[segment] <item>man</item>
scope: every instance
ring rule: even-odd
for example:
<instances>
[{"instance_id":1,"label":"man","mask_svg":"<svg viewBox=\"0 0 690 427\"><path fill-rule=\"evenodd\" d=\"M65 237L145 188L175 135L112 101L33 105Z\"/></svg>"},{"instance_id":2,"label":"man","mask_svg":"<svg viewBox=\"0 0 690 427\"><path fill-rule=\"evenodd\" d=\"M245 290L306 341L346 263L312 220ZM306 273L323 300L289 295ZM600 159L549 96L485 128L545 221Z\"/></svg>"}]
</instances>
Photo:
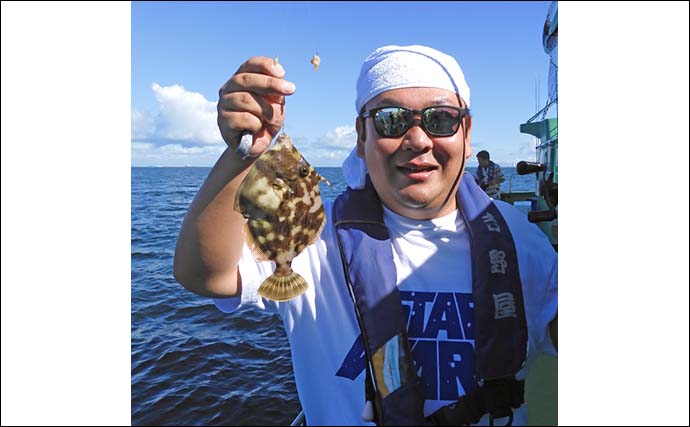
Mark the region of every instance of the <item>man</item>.
<instances>
[{"instance_id":1,"label":"man","mask_svg":"<svg viewBox=\"0 0 690 427\"><path fill-rule=\"evenodd\" d=\"M499 165L490 160L490 155L488 151L482 150L476 155L479 165L476 172L475 178L480 187L486 192L488 196L496 200L500 199L500 184L506 180Z\"/></svg>"},{"instance_id":2,"label":"man","mask_svg":"<svg viewBox=\"0 0 690 427\"><path fill-rule=\"evenodd\" d=\"M460 421L488 423L490 418L514 417L514 425L527 423L520 387L532 359L543 351L554 355L557 333L557 258L547 238L517 210L501 201L493 203L464 172L466 159L471 155L470 136L471 125L469 88L460 67L452 57L424 46L388 46L377 49L364 62L357 82L356 117L357 144L342 167L349 189L335 201L323 200L328 219L320 238L294 259L291 267L310 283L306 293L281 304L257 297L256 289L273 270L272 262L257 262L241 236L245 220L233 210L233 199L243 176L281 128L285 112L284 97L295 93L294 85L283 79L285 70L269 58L255 57L245 62L220 90L218 124L228 148L221 156L190 207L181 229L175 256L175 278L189 290L211 298L226 313L245 303L280 313L290 342L297 389L309 425L370 425L372 419L381 424L419 425L427 417L437 424ZM493 387L495 376L506 384L510 401L486 414L484 391ZM254 133L250 156L242 158L235 151L244 130ZM469 394L476 403L446 406ZM470 407L469 413L456 413L455 407Z\"/></svg>"}]
</instances>

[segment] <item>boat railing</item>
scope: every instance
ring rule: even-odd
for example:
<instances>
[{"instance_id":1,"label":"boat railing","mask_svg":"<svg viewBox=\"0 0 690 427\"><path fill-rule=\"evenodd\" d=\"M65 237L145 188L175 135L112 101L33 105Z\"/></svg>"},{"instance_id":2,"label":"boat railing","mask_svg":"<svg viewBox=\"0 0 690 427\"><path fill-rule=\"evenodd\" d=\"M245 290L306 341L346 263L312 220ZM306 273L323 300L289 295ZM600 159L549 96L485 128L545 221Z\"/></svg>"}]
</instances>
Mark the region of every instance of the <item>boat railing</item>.
<instances>
[{"instance_id":1,"label":"boat railing","mask_svg":"<svg viewBox=\"0 0 690 427\"><path fill-rule=\"evenodd\" d=\"M522 176L519 174L513 174L509 175L509 189L508 193L510 194L514 194L512 188L512 181L513 177L518 176ZM532 195L536 194L532 191L531 191L527 193L531 193ZM520 194L525 193L524 191L521 191Z\"/></svg>"},{"instance_id":2,"label":"boat railing","mask_svg":"<svg viewBox=\"0 0 690 427\"><path fill-rule=\"evenodd\" d=\"M548 111L548 110L553 104L558 102L558 98L556 96L555 98L551 100L539 111L533 116L529 119L528 119L526 123L531 123L535 120L541 115L542 117L545 116Z\"/></svg>"},{"instance_id":3,"label":"boat railing","mask_svg":"<svg viewBox=\"0 0 690 427\"><path fill-rule=\"evenodd\" d=\"M302 409L300 412L290 425L291 426L306 426L306 421L305 417L304 412Z\"/></svg>"}]
</instances>

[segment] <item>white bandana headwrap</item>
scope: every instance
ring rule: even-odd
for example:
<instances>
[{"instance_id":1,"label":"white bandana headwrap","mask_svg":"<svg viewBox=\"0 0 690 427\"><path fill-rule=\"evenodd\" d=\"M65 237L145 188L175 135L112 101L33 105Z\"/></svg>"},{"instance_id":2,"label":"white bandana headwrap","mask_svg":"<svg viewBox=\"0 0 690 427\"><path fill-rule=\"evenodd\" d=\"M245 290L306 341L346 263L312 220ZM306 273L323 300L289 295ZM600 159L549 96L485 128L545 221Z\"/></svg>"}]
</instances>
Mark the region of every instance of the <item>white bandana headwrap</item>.
<instances>
[{"instance_id":1,"label":"white bandana headwrap","mask_svg":"<svg viewBox=\"0 0 690 427\"><path fill-rule=\"evenodd\" d=\"M411 87L428 87L445 89L456 94L462 98L468 107L470 106L470 90L465 80L463 72L456 60L452 57L429 47L416 45L410 46L398 46L392 45L378 48L366 58L361 68L357 83L357 98L355 103L357 114L361 113L363 106L370 100L381 93L393 89ZM348 186L355 189L360 189L364 187L367 170L365 162L356 154L356 146L342 165L343 173Z\"/></svg>"}]
</instances>

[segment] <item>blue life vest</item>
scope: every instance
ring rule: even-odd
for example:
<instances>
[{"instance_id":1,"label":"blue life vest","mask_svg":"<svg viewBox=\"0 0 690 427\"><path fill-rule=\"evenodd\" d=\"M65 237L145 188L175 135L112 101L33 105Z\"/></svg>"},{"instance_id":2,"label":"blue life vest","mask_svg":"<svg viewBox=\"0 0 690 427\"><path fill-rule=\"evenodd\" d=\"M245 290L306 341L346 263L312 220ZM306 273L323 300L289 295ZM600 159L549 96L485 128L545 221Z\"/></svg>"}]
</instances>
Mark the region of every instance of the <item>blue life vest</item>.
<instances>
[{"instance_id":1,"label":"blue life vest","mask_svg":"<svg viewBox=\"0 0 690 427\"><path fill-rule=\"evenodd\" d=\"M461 214L469 230L472 261L472 290L474 305L476 375L481 387L426 419L423 412L424 400L409 346L401 297L397 285L397 278L389 232L383 221L383 206L368 176L365 188L361 190L348 189L336 199L334 207L334 224L346 281L353 300L367 359L366 380L366 400L373 402L376 425L415 425L456 423L465 424L476 423L486 412L497 418L512 415L512 409L523 404L524 382L515 381L515 374L523 367L527 349L527 327L515 245L506 223L496 206L478 186L468 173L461 181L456 200Z\"/></svg>"},{"instance_id":2,"label":"blue life vest","mask_svg":"<svg viewBox=\"0 0 690 427\"><path fill-rule=\"evenodd\" d=\"M489 161L489 165L485 168L481 166L478 166L477 171L477 178L479 182L483 183L484 181L484 169L487 169L487 173L486 175L487 179L486 181L488 182L494 179L495 175L495 164L493 161Z\"/></svg>"}]
</instances>

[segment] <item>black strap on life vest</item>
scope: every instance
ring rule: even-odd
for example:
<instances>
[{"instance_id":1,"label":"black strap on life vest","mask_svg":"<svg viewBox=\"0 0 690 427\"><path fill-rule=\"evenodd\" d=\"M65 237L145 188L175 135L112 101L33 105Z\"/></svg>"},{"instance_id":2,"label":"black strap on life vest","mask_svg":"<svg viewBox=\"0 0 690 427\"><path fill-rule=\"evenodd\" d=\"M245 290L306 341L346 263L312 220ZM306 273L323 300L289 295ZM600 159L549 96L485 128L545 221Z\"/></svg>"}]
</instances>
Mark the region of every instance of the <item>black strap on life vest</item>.
<instances>
[{"instance_id":1,"label":"black strap on life vest","mask_svg":"<svg viewBox=\"0 0 690 427\"><path fill-rule=\"evenodd\" d=\"M525 363L527 344L527 330L522 291L519 276L517 256L513 239L506 222L493 202L472 218L460 202L460 211L469 231L473 261L472 266L475 333L475 350L478 375L484 385L461 397L456 403L443 407L426 419L434 425L467 425L476 424L484 414L489 414L491 426L495 419L508 417L507 425L512 425L514 408L519 408L524 402L524 381L518 381L515 376Z\"/></svg>"}]
</instances>

